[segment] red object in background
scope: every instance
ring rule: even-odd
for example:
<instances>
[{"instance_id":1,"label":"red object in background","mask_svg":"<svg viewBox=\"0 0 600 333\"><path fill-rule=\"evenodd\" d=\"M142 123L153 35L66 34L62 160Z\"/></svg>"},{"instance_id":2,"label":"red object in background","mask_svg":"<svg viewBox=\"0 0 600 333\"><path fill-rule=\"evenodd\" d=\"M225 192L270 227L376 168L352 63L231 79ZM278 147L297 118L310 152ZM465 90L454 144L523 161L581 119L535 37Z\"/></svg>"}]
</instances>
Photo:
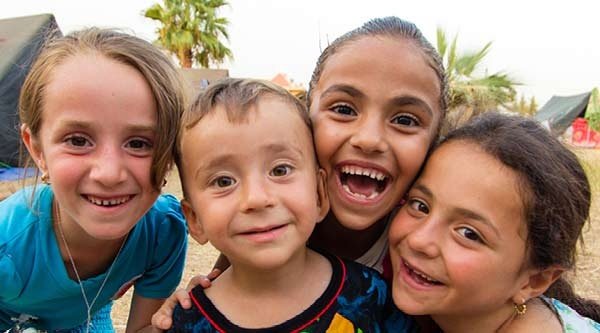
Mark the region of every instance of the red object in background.
<instances>
[{"instance_id":1,"label":"red object in background","mask_svg":"<svg viewBox=\"0 0 600 333\"><path fill-rule=\"evenodd\" d=\"M577 118L572 124L572 132L571 143L575 146L579 147L594 148L600 148L600 133L593 130L589 127L586 119L582 118Z\"/></svg>"}]
</instances>

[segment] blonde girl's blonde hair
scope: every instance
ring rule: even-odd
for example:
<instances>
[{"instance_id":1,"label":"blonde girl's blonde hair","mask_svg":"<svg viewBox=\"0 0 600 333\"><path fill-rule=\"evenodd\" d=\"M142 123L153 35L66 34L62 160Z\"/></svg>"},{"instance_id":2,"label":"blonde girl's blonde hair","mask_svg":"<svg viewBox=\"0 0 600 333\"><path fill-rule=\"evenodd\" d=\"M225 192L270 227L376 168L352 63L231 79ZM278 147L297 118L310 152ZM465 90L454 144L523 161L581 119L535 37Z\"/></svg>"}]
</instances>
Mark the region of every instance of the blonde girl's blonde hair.
<instances>
[{"instance_id":1,"label":"blonde girl's blonde hair","mask_svg":"<svg viewBox=\"0 0 600 333\"><path fill-rule=\"evenodd\" d=\"M167 173L173 166L175 153L175 142L180 121L186 102L186 97L185 87L177 70L170 59L160 50L147 41L131 35L114 30L93 27L73 32L63 37L50 38L43 47L28 73L21 90L19 102L19 116L21 124L26 125L30 130L33 138L38 138L44 115L43 111L45 90L52 76L54 69L68 59L79 54L98 54L115 61L131 66L141 73L150 87L157 107L157 122L156 133L157 139L154 143L151 172L151 182L158 191L162 185ZM30 159L27 164L31 164Z\"/></svg>"}]
</instances>

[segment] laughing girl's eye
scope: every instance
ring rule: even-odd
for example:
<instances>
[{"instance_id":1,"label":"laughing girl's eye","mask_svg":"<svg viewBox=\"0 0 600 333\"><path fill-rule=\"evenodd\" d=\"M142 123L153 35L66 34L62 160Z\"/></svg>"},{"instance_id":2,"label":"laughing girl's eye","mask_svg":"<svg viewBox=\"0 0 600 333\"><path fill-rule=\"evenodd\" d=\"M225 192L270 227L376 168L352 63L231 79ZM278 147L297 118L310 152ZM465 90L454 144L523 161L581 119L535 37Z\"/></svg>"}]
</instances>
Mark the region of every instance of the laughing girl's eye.
<instances>
[{"instance_id":1,"label":"laughing girl's eye","mask_svg":"<svg viewBox=\"0 0 600 333\"><path fill-rule=\"evenodd\" d=\"M469 240L478 242L483 243L482 239L477 232L470 228L466 227L461 227L457 229L457 231L460 235Z\"/></svg>"},{"instance_id":2,"label":"laughing girl's eye","mask_svg":"<svg viewBox=\"0 0 600 333\"><path fill-rule=\"evenodd\" d=\"M414 210L421 213L425 214L429 214L429 207L422 201L418 199L409 199L408 202L409 207Z\"/></svg>"},{"instance_id":3,"label":"laughing girl's eye","mask_svg":"<svg viewBox=\"0 0 600 333\"><path fill-rule=\"evenodd\" d=\"M419 122L417 118L413 116L405 114L401 114L396 116L390 121L394 124L404 126L418 126Z\"/></svg>"},{"instance_id":4,"label":"laughing girl's eye","mask_svg":"<svg viewBox=\"0 0 600 333\"><path fill-rule=\"evenodd\" d=\"M332 111L341 115L349 116L353 116L356 115L356 112L349 106L345 104L338 104L340 105L336 105L331 108Z\"/></svg>"},{"instance_id":5,"label":"laughing girl's eye","mask_svg":"<svg viewBox=\"0 0 600 333\"><path fill-rule=\"evenodd\" d=\"M82 147L91 146L91 142L85 137L81 135L71 135L65 139L65 142L70 145L74 147Z\"/></svg>"},{"instance_id":6,"label":"laughing girl's eye","mask_svg":"<svg viewBox=\"0 0 600 333\"><path fill-rule=\"evenodd\" d=\"M220 176L211 182L211 185L213 185L219 188L226 188L231 186L235 184L235 180L233 178L226 176Z\"/></svg>"},{"instance_id":7,"label":"laughing girl's eye","mask_svg":"<svg viewBox=\"0 0 600 333\"><path fill-rule=\"evenodd\" d=\"M270 171L270 175L276 177L282 177L287 175L292 172L292 167L288 165L283 164L275 167Z\"/></svg>"}]
</instances>

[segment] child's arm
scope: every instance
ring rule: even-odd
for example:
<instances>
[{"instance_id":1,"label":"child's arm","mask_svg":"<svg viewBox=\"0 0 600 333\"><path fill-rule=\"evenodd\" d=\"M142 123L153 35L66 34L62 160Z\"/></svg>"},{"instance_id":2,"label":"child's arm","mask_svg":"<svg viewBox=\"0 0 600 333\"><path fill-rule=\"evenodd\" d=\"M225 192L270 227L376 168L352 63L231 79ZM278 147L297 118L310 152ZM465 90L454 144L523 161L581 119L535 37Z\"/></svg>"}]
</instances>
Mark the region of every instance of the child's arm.
<instances>
[{"instance_id":1,"label":"child's arm","mask_svg":"<svg viewBox=\"0 0 600 333\"><path fill-rule=\"evenodd\" d=\"M144 297L134 293L132 298L128 320L127 322L126 333L132 333L137 332L145 328L150 325L152 316L160 307L163 303L165 299L156 299Z\"/></svg>"},{"instance_id":2,"label":"child's arm","mask_svg":"<svg viewBox=\"0 0 600 333\"><path fill-rule=\"evenodd\" d=\"M189 296L189 291L198 285L200 285L205 289L211 286L211 281L220 275L221 271L215 267L207 276L199 275L192 278L185 289L178 289L170 296L169 296L152 317L151 322L154 327L160 330L168 330L172 325L172 317L175 306L179 303L184 309L188 309L192 306L190 297Z\"/></svg>"}]
</instances>

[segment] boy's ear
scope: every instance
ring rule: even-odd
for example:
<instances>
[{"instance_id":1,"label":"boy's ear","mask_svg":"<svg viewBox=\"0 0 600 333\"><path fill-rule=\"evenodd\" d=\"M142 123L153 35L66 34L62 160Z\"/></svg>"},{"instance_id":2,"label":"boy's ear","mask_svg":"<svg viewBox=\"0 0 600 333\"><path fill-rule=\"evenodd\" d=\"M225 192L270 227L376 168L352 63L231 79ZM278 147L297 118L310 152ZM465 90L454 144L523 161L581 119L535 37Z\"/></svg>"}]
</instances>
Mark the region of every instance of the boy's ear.
<instances>
[{"instance_id":1,"label":"boy's ear","mask_svg":"<svg viewBox=\"0 0 600 333\"><path fill-rule=\"evenodd\" d=\"M329 211L330 205L326 186L327 178L326 172L320 167L317 172L317 197L318 201L317 204L319 211L318 222L322 221L326 216Z\"/></svg>"},{"instance_id":2,"label":"boy's ear","mask_svg":"<svg viewBox=\"0 0 600 333\"><path fill-rule=\"evenodd\" d=\"M42 150L38 141L36 138L34 138L29 127L25 123L20 128L21 138L34 162L40 170L43 173L47 171L45 162Z\"/></svg>"},{"instance_id":3,"label":"boy's ear","mask_svg":"<svg viewBox=\"0 0 600 333\"><path fill-rule=\"evenodd\" d=\"M207 244L208 240L205 235L201 221L198 220L193 208L190 204L186 199L182 199L180 202L187 224L189 232L193 239L195 239L198 243L202 245Z\"/></svg>"},{"instance_id":4,"label":"boy's ear","mask_svg":"<svg viewBox=\"0 0 600 333\"><path fill-rule=\"evenodd\" d=\"M518 292L513 297L513 302L516 304L521 304L529 299L537 297L541 295L561 276L565 269L559 266L551 266L542 270L538 269L529 269L525 272L526 276Z\"/></svg>"}]
</instances>

